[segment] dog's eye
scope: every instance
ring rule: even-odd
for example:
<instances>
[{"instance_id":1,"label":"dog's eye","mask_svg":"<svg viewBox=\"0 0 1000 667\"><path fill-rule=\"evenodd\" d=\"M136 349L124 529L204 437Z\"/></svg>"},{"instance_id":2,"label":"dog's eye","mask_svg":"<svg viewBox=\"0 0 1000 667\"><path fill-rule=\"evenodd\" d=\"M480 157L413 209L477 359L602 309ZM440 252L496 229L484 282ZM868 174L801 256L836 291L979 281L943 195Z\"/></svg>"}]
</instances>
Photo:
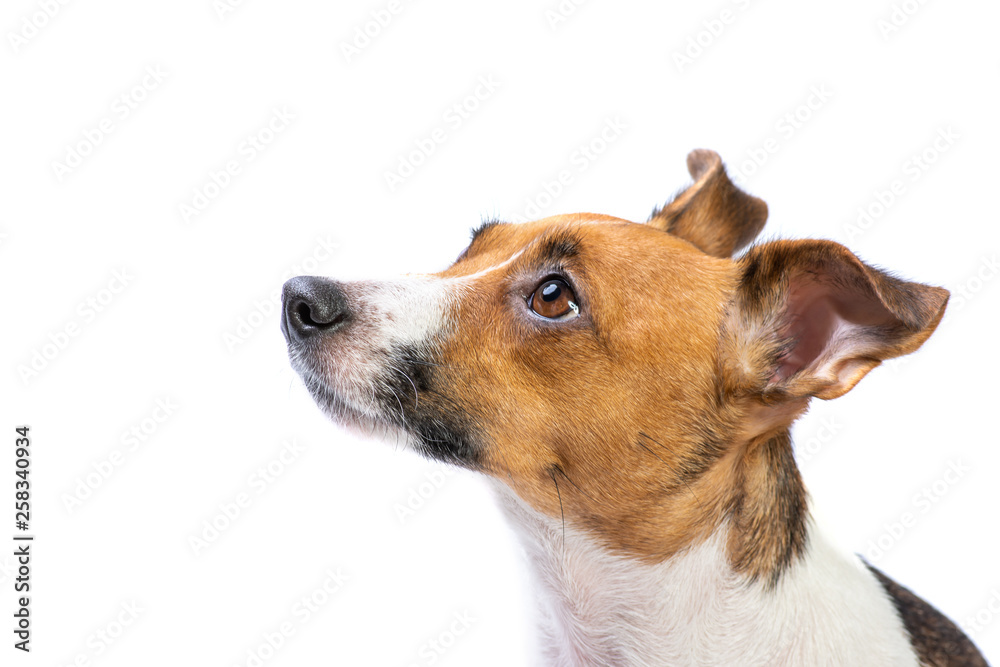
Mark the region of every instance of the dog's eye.
<instances>
[{"instance_id":1,"label":"dog's eye","mask_svg":"<svg viewBox=\"0 0 1000 667\"><path fill-rule=\"evenodd\" d=\"M529 297L528 304L532 311L543 317L550 319L569 319L579 314L579 308L575 302L576 298L572 290L565 281L558 279L550 279L543 282Z\"/></svg>"}]
</instances>

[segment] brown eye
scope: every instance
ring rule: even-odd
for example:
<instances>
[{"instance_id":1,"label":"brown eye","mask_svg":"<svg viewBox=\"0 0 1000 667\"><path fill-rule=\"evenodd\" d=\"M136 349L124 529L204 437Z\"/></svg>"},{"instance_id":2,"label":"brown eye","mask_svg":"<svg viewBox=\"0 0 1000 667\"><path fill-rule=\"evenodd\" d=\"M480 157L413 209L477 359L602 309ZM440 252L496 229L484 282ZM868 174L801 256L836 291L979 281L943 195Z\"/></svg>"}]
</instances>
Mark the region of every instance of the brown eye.
<instances>
[{"instance_id":1,"label":"brown eye","mask_svg":"<svg viewBox=\"0 0 1000 667\"><path fill-rule=\"evenodd\" d=\"M567 283L559 279L550 279L539 285L529 298L528 305L537 314L549 319L558 319L579 314L579 309L576 303L576 297Z\"/></svg>"}]
</instances>

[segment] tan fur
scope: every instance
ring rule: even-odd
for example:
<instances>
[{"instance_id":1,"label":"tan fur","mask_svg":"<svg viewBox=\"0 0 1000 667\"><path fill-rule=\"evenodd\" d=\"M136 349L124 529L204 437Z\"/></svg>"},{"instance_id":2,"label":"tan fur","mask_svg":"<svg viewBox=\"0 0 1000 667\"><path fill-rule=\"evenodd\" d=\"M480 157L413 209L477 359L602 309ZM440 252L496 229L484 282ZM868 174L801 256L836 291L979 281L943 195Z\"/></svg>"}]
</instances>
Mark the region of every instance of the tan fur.
<instances>
[{"instance_id":1,"label":"tan fur","mask_svg":"<svg viewBox=\"0 0 1000 667\"><path fill-rule=\"evenodd\" d=\"M788 429L812 397L835 398L883 360L915 350L938 325L948 292L894 278L862 263L844 247L828 241L778 241L753 247L736 261L729 256L754 238L767 216L766 204L733 186L715 152L695 151L687 160L695 183L644 225L595 214L562 215L524 224L486 224L453 265L441 273L392 284L302 283L291 288L285 316L301 371L323 406L344 422L362 425L382 406L382 421L408 430L427 454L486 472L501 480L534 509L586 531L609 550L658 564L727 526L730 563L739 572L773 581L802 552L806 527L805 492L793 458ZM553 276L567 282L579 315L558 322L531 313L529 296ZM380 334L388 329L407 332L402 344ZM324 318L331 334L320 335L313 317Z\"/></svg>"},{"instance_id":2,"label":"tan fur","mask_svg":"<svg viewBox=\"0 0 1000 667\"><path fill-rule=\"evenodd\" d=\"M658 563L708 536L727 520L733 525L729 546L734 567L753 576L771 577L802 549L802 534L787 524L805 516L805 494L792 457L788 428L814 394L829 399L844 392L881 360L913 350L930 334L942 314L946 292L893 279L866 266L840 245L823 241L777 242L753 248L737 263L726 256L755 235L767 212L729 182L719 161L694 153L692 172L699 180L647 226L592 214L553 217L521 225L493 225L481 233L458 262L440 275L448 279L472 276L453 316L454 330L436 355L457 410L469 415L488 443L479 464L538 510L588 530L610 549ZM794 341L788 308L797 295L822 291L871 332L860 349L849 349L833 364L833 375L813 376L805 369L790 378L775 379L776 369ZM575 276L583 316L570 322L537 326L515 308L552 270L531 263L545 243L566 236L576 239L576 255L565 260L566 273ZM502 273L487 271L521 252ZM687 236L683 241L657 228L664 226ZM689 245L689 241L727 257L718 258Z\"/></svg>"},{"instance_id":3,"label":"tan fur","mask_svg":"<svg viewBox=\"0 0 1000 667\"><path fill-rule=\"evenodd\" d=\"M767 219L768 210L765 202L738 189L728 178L720 156L713 151L701 149L689 153L687 160L688 169L695 182L660 210L655 211L648 224L687 240L706 253L714 256L727 258L750 242L759 234Z\"/></svg>"},{"instance_id":4,"label":"tan fur","mask_svg":"<svg viewBox=\"0 0 1000 667\"><path fill-rule=\"evenodd\" d=\"M721 442L708 452L703 441L721 428L714 420L714 381L719 328L727 295L733 288L736 272L732 264L714 259L657 230L604 217L589 215L548 219L525 225L492 227L470 249L470 258L453 266L444 276L467 275L502 261L521 248L529 248L559 229L571 229L581 240L581 255L575 260L587 278L579 296L586 318L596 318L594 330L575 321L539 334L525 327L514 313L494 307L496 303L530 293L545 271L517 286L483 275L461 301L456 332L439 354L453 368L446 380L464 409L471 410L487 432L486 467L537 509L590 529L612 547L657 559L668 557L697 537L713 531L722 512L724 480L715 472L691 485L684 480L685 471L699 470L707 459L722 453ZM657 366L657 374L650 374L650 359L678 361ZM691 285L684 289L663 289L664 284ZM686 318L660 317L669 313L686 313Z\"/></svg>"},{"instance_id":5,"label":"tan fur","mask_svg":"<svg viewBox=\"0 0 1000 667\"><path fill-rule=\"evenodd\" d=\"M880 650L879 664L913 664L918 654L929 665L945 646L977 656L975 648L940 614L828 549L810 526L806 494L793 454L789 428L813 398L836 399L884 360L916 350L940 323L948 291L895 278L863 263L843 246L829 241L777 241L753 246L735 261L731 255L752 241L768 216L766 204L734 187L716 153L695 150L687 159L694 183L644 225L595 214L562 215L524 224L486 223L451 267L437 275L350 284L303 276L286 282L282 323L292 360L319 404L342 424L401 432L418 452L491 475L507 487L500 494L553 598L550 628L553 654L617 665L627 652L633 665L677 659L700 646L710 663L734 664L733 657L781 643L791 665L837 655L852 665ZM735 645L719 644L711 631L742 629L759 620ZM735 606L728 615L704 614L703 605ZM856 602L867 615L852 615Z\"/></svg>"}]
</instances>

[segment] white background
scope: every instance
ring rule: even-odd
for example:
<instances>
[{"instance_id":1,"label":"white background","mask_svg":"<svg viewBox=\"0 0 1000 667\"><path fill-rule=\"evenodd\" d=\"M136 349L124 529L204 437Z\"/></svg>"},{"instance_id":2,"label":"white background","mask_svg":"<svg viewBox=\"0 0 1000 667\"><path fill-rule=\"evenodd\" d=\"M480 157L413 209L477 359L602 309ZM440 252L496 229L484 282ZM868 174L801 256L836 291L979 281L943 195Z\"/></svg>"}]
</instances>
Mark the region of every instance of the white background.
<instances>
[{"instance_id":1,"label":"white background","mask_svg":"<svg viewBox=\"0 0 1000 667\"><path fill-rule=\"evenodd\" d=\"M714 148L770 208L769 236L830 238L846 243L868 262L953 291L949 317L916 356L872 372L849 396L816 406L795 426L799 452L818 513L845 549L868 554L886 571L965 625L989 658L1000 661L997 392L998 233L996 181L1000 7L990 2L909 3L895 13L891 2L798 3L790 1L696 3L586 2L563 18L556 3L407 0L358 54L343 51L389 2L247 2L225 11L211 1L151 3L100 0L64 4L14 0L4 3L0 55L0 307L4 320L0 439L12 451L15 425L30 424L33 438L33 651L28 657L12 649L12 545L0 548L2 665L249 665L262 645L265 665L522 665L531 661L532 599L518 548L481 481L466 472L449 475L409 453L349 437L323 418L289 368L271 297L286 277L305 271L340 277L440 270L457 255L482 217L593 210L639 221L689 181L683 159L693 147ZM197 555L189 542L243 492L251 503ZM392 191L385 180L438 127L446 140ZM256 476L292 439L303 450L260 490ZM13 473L0 474L3 543L11 545ZM498 83L459 123L450 109L475 93L481 76ZM272 656L264 641L287 621L294 632ZM544 187L566 168L573 182L553 199ZM397 509L422 490L429 498L403 521ZM216 189L211 178L234 159L240 172ZM306 618L294 605L311 594L325 602ZM197 193L214 195L196 216L182 215ZM328 571L349 579L333 594L322 591ZM158 399L178 406L160 424L152 420ZM878 197L898 179L901 193L881 211ZM623 127L608 144L596 140L608 120ZM275 109L295 118L268 135ZM878 212L866 229L856 226L859 207ZM598 155L581 161L579 147L593 142ZM124 433L147 430L134 450ZM926 152L933 163L921 170L911 159ZM123 605L141 607L134 621Z\"/></svg>"}]
</instances>

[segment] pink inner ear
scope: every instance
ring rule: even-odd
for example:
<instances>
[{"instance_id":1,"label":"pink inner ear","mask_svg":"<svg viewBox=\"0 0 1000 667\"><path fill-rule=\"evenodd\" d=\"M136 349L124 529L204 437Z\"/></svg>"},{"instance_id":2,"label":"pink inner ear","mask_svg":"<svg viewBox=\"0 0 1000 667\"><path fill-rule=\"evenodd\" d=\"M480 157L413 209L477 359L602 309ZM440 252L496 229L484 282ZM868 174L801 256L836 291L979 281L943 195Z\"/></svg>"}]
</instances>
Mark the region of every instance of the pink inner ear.
<instances>
[{"instance_id":1,"label":"pink inner ear","mask_svg":"<svg viewBox=\"0 0 1000 667\"><path fill-rule=\"evenodd\" d=\"M788 298L785 335L792 337L796 342L790 352L781 359L775 373L774 380L784 381L812 363L824 353L836 333L845 323L838 315L836 304L820 283L815 282L809 285L793 289Z\"/></svg>"},{"instance_id":2,"label":"pink inner ear","mask_svg":"<svg viewBox=\"0 0 1000 667\"><path fill-rule=\"evenodd\" d=\"M783 334L796 340L794 346L789 353L780 359L771 381L780 382L805 369L809 369L813 374L822 375L826 368L863 353L866 342L865 328L891 324L897 320L876 297L853 285L836 284L824 276L808 273L796 275L789 287Z\"/></svg>"}]
</instances>

